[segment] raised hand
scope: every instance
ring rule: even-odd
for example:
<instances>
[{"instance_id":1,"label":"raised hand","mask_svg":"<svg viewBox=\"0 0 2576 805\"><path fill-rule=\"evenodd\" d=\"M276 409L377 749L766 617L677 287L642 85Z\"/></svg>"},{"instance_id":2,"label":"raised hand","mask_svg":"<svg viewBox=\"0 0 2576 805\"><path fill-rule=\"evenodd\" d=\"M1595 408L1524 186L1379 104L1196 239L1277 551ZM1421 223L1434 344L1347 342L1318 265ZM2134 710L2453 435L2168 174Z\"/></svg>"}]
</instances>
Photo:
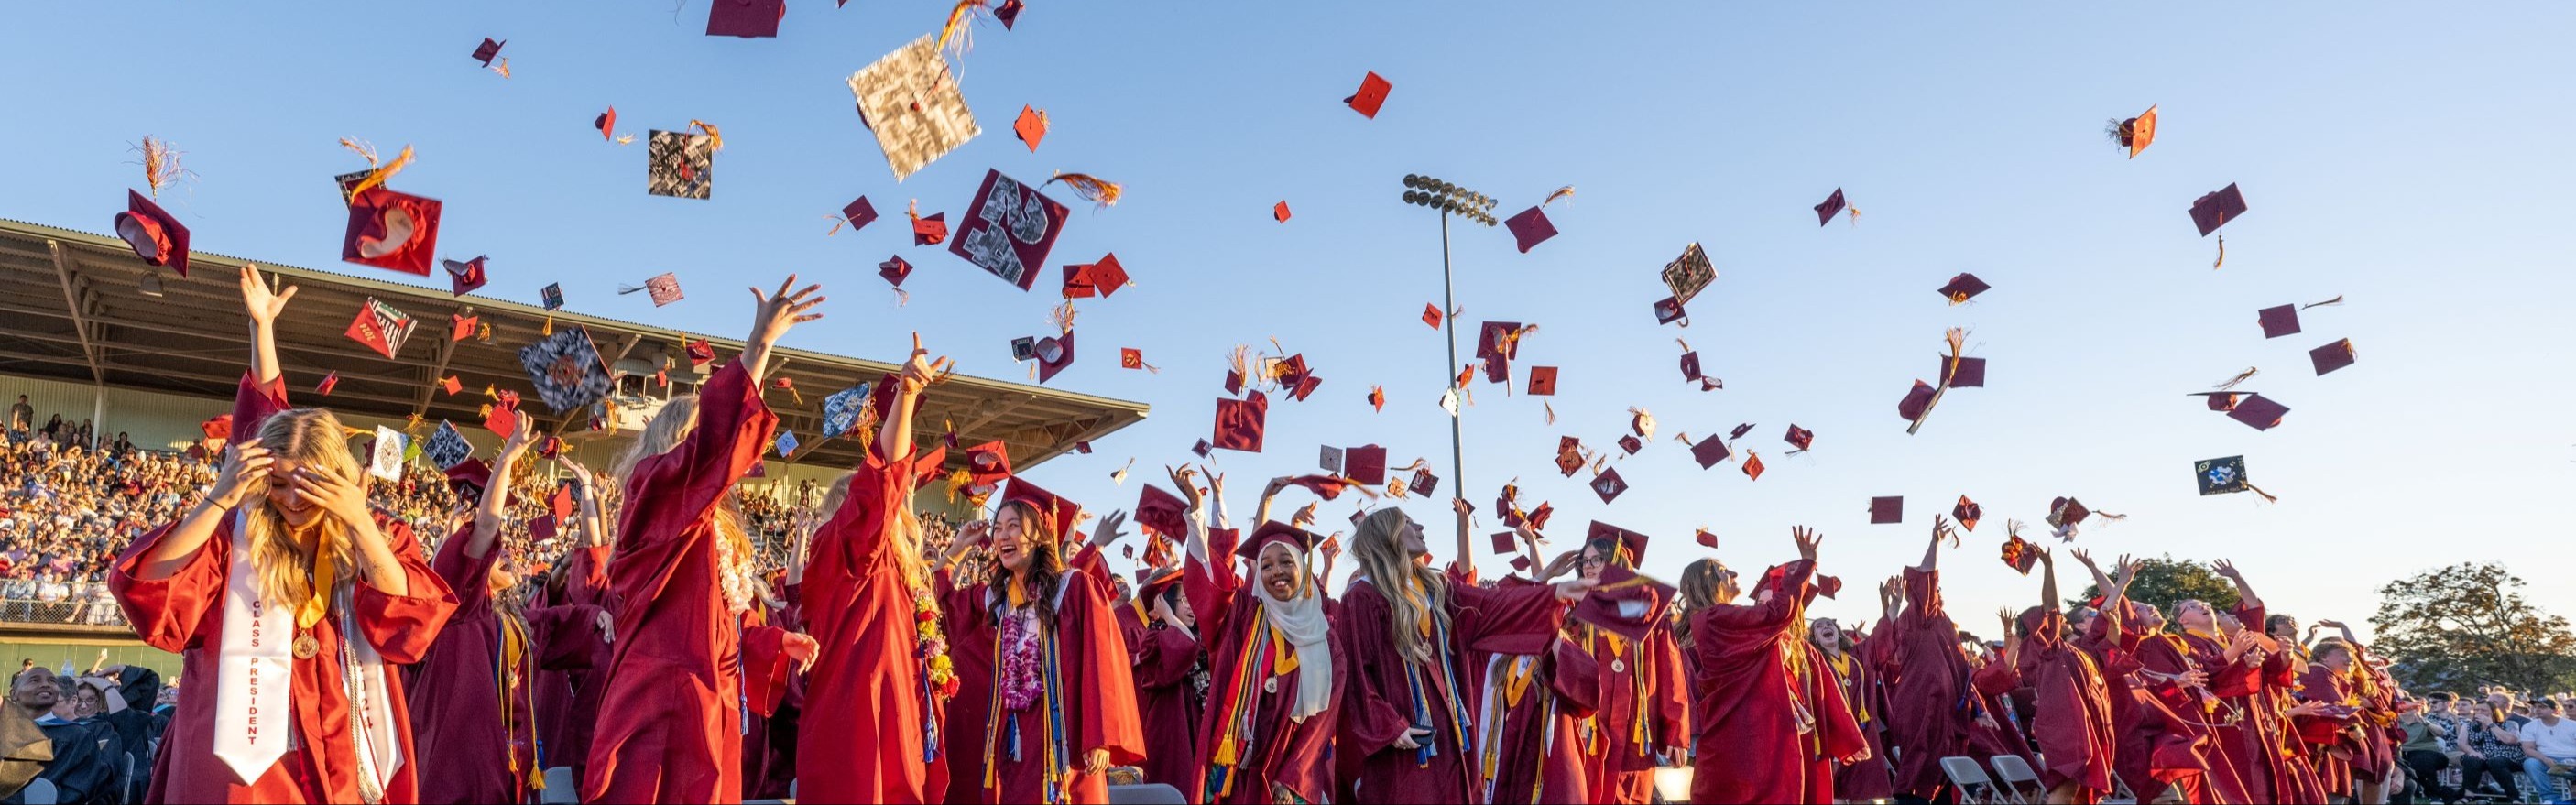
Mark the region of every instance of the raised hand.
<instances>
[{"instance_id":1,"label":"raised hand","mask_svg":"<svg viewBox=\"0 0 2576 805\"><path fill-rule=\"evenodd\" d=\"M1168 467L1166 469L1168 476L1179 492L1189 510L1201 509L1205 497L1193 481L1197 471L1185 465L1177 469Z\"/></svg>"},{"instance_id":2,"label":"raised hand","mask_svg":"<svg viewBox=\"0 0 2576 805\"><path fill-rule=\"evenodd\" d=\"M1931 541L1936 545L1946 538L1955 548L1959 545L1959 538L1944 515L1936 514L1931 536Z\"/></svg>"},{"instance_id":3,"label":"raised hand","mask_svg":"<svg viewBox=\"0 0 2576 805\"><path fill-rule=\"evenodd\" d=\"M2087 551L2081 547L2068 548L2070 556L2087 568L2099 572L2098 567Z\"/></svg>"},{"instance_id":4,"label":"raised hand","mask_svg":"<svg viewBox=\"0 0 2576 805\"><path fill-rule=\"evenodd\" d=\"M1570 603L1580 600L1586 595L1597 585L1597 581L1578 577L1555 585L1556 597L1561 601Z\"/></svg>"},{"instance_id":5,"label":"raised hand","mask_svg":"<svg viewBox=\"0 0 2576 805\"><path fill-rule=\"evenodd\" d=\"M2242 578L2235 566L2228 560L2223 558L2213 561L2212 566L2213 571L2218 575L2229 580L2241 582Z\"/></svg>"},{"instance_id":6,"label":"raised hand","mask_svg":"<svg viewBox=\"0 0 2576 805\"><path fill-rule=\"evenodd\" d=\"M913 336L913 349L899 376L899 394L916 395L954 370L954 359L945 357L933 359L923 345L919 334L915 332ZM799 322L813 318L820 318L817 314L808 318L798 318ZM813 302L818 303L824 300L818 297Z\"/></svg>"},{"instance_id":7,"label":"raised hand","mask_svg":"<svg viewBox=\"0 0 2576 805\"><path fill-rule=\"evenodd\" d=\"M275 288L272 281L263 279L256 264L245 264L240 275L240 286L246 310L254 324L266 326L272 324L298 290L296 286L285 286L281 289Z\"/></svg>"},{"instance_id":8,"label":"raised hand","mask_svg":"<svg viewBox=\"0 0 2576 805\"><path fill-rule=\"evenodd\" d=\"M1796 525L1793 529L1793 540L1797 547L1801 559L1812 562L1816 560L1818 547L1822 536L1810 528Z\"/></svg>"},{"instance_id":9,"label":"raised hand","mask_svg":"<svg viewBox=\"0 0 2576 805\"><path fill-rule=\"evenodd\" d=\"M1572 550L1564 552L1541 569L1539 579L1543 581L1557 577L1578 566L1581 550Z\"/></svg>"},{"instance_id":10,"label":"raised hand","mask_svg":"<svg viewBox=\"0 0 2576 805\"><path fill-rule=\"evenodd\" d=\"M1105 548L1114 543L1124 535L1120 532L1127 516L1124 510L1115 510L1101 518L1100 523L1093 528L1089 544L1096 548Z\"/></svg>"},{"instance_id":11,"label":"raised hand","mask_svg":"<svg viewBox=\"0 0 2576 805\"><path fill-rule=\"evenodd\" d=\"M821 318L821 314L806 313L825 300L823 296L811 296L821 288L818 283L790 293L797 276L791 274L774 294L765 294L755 287L749 289L757 301L754 324L740 357L755 383L765 379L767 357L778 340L793 326Z\"/></svg>"},{"instance_id":12,"label":"raised hand","mask_svg":"<svg viewBox=\"0 0 2576 805\"><path fill-rule=\"evenodd\" d=\"M226 447L224 461L218 472L208 499L220 508L228 509L236 507L250 495L264 490L264 485L274 459L255 437Z\"/></svg>"},{"instance_id":13,"label":"raised hand","mask_svg":"<svg viewBox=\"0 0 2576 805\"><path fill-rule=\"evenodd\" d=\"M293 475L293 492L300 497L318 504L330 515L347 525L372 524L373 518L367 502L367 487L363 479L346 476L311 463L298 466Z\"/></svg>"}]
</instances>

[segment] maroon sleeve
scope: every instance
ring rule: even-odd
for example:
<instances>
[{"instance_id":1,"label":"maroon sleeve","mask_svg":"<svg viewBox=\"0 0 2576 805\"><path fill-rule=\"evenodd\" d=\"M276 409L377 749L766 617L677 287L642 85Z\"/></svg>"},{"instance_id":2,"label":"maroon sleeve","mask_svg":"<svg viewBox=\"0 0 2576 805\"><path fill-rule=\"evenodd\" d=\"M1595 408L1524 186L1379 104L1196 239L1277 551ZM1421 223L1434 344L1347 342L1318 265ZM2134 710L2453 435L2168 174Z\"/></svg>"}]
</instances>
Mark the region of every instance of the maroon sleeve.
<instances>
[{"instance_id":1,"label":"maroon sleeve","mask_svg":"<svg viewBox=\"0 0 2576 805\"><path fill-rule=\"evenodd\" d=\"M290 407L282 371L279 377L262 385L246 370L238 386L232 415L232 439L228 442L237 442L256 437L266 417Z\"/></svg>"},{"instance_id":2,"label":"maroon sleeve","mask_svg":"<svg viewBox=\"0 0 2576 805\"><path fill-rule=\"evenodd\" d=\"M1132 657L1134 681L1139 687L1162 688L1185 683L1199 652L1199 642L1175 627L1157 630L1145 630Z\"/></svg>"},{"instance_id":3,"label":"maroon sleeve","mask_svg":"<svg viewBox=\"0 0 2576 805\"><path fill-rule=\"evenodd\" d=\"M1204 562L1195 556L1184 556L1182 590L1198 620L1198 632L1204 636L1219 636L1229 634L1232 607L1236 596L1240 594L1241 582L1234 569L1231 552L1219 554L1210 545L1210 560Z\"/></svg>"},{"instance_id":4,"label":"maroon sleeve","mask_svg":"<svg viewBox=\"0 0 2576 805\"><path fill-rule=\"evenodd\" d=\"M1597 660L1579 645L1560 636L1550 648L1550 685L1569 714L1581 719L1592 716L1599 705L1599 670Z\"/></svg>"},{"instance_id":5,"label":"maroon sleeve","mask_svg":"<svg viewBox=\"0 0 2576 805\"><path fill-rule=\"evenodd\" d=\"M526 615L537 666L543 670L584 670L594 667L596 651L604 645L597 629L597 619L606 611L593 605L566 604L529 610Z\"/></svg>"},{"instance_id":6,"label":"maroon sleeve","mask_svg":"<svg viewBox=\"0 0 2576 805\"><path fill-rule=\"evenodd\" d=\"M1458 641L1472 651L1511 654L1536 654L1545 651L1562 626L1565 608L1556 598L1554 586L1537 585L1509 588L1486 588L1463 583L1453 577L1449 587L1452 626Z\"/></svg>"},{"instance_id":7,"label":"maroon sleeve","mask_svg":"<svg viewBox=\"0 0 2576 805\"><path fill-rule=\"evenodd\" d=\"M637 463L633 477L622 479L626 491L623 521L630 523L693 523L719 503L724 495L762 457L778 419L766 405L739 360L717 371L698 395L697 425L673 450ZM630 528L618 536L622 540L674 537L703 530Z\"/></svg>"},{"instance_id":8,"label":"maroon sleeve","mask_svg":"<svg viewBox=\"0 0 2576 805\"><path fill-rule=\"evenodd\" d=\"M788 632L775 626L745 626L741 631L740 648L743 669L742 686L749 708L755 713L765 717L774 715L785 694L788 680L792 674L794 661L784 651L784 640Z\"/></svg>"},{"instance_id":9,"label":"maroon sleeve","mask_svg":"<svg viewBox=\"0 0 2576 805\"><path fill-rule=\"evenodd\" d=\"M1060 628L1075 630L1058 636L1060 672L1071 696L1082 705L1078 713L1070 713L1067 739L1077 753L1107 749L1111 764L1131 764L1147 756L1130 659L1103 591L1084 576L1067 577L1060 613Z\"/></svg>"},{"instance_id":10,"label":"maroon sleeve","mask_svg":"<svg viewBox=\"0 0 2576 805\"><path fill-rule=\"evenodd\" d=\"M497 540L481 559L469 558L464 549L471 534L456 533L443 540L436 556L430 564L433 573L439 577L456 597L459 611L477 611L490 605L488 577L503 552Z\"/></svg>"},{"instance_id":11,"label":"maroon sleeve","mask_svg":"<svg viewBox=\"0 0 2576 805\"><path fill-rule=\"evenodd\" d=\"M458 608L458 599L444 582L420 558L421 552L410 528L390 519L377 524L407 576L407 595L390 594L361 579L356 583L353 602L357 628L389 663L416 664L428 650L449 617Z\"/></svg>"},{"instance_id":12,"label":"maroon sleeve","mask_svg":"<svg viewBox=\"0 0 2576 805\"><path fill-rule=\"evenodd\" d=\"M174 653L199 646L207 619L219 616L227 584L228 564L223 558L230 550L232 517L226 517L200 550L167 578L151 581L137 577L139 566L176 523L153 530L129 545L112 566L108 581L122 611L140 639L155 648Z\"/></svg>"},{"instance_id":13,"label":"maroon sleeve","mask_svg":"<svg viewBox=\"0 0 2576 805\"><path fill-rule=\"evenodd\" d=\"M1690 734L1688 679L1684 672L1678 647L1669 628L1658 628L1646 649L1652 654L1653 713L1657 735L1664 739L1663 748L1680 749L1688 747Z\"/></svg>"}]
</instances>

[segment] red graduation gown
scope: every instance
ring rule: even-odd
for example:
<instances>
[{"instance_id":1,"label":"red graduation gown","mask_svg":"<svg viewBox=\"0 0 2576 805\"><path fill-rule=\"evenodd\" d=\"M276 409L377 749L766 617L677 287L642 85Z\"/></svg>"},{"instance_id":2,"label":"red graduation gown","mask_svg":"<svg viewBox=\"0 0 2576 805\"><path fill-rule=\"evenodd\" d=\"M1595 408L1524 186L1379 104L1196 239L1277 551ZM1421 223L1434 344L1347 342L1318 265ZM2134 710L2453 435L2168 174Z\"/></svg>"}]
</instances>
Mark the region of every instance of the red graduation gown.
<instances>
[{"instance_id":1,"label":"red graduation gown","mask_svg":"<svg viewBox=\"0 0 2576 805\"><path fill-rule=\"evenodd\" d=\"M1887 742L1899 749L1893 786L1897 792L1927 799L1937 797L1947 779L1939 764L1940 758L1965 755L1974 714L1969 701L1971 671L1958 647L1958 629L1946 612L1940 594L1938 571L1925 572L1911 566L1903 570L1903 580L1910 605L1893 625L1896 640L1885 681L1889 689Z\"/></svg>"},{"instance_id":2,"label":"red graduation gown","mask_svg":"<svg viewBox=\"0 0 2576 805\"><path fill-rule=\"evenodd\" d=\"M926 727L940 716L924 686L922 660L918 657L914 593L893 556L893 517L915 485L907 461L890 466L871 453L853 476L845 503L814 535L801 591L809 631L822 647L811 674L798 736L797 773L801 798L818 802L920 803L931 800L932 761L926 757ZM950 720L951 726L980 734L980 725L971 718ZM953 653L959 644L951 633L948 646Z\"/></svg>"},{"instance_id":3,"label":"red graduation gown","mask_svg":"<svg viewBox=\"0 0 2576 805\"><path fill-rule=\"evenodd\" d=\"M2063 641L2063 615L2055 611L2026 612L2020 617L2023 630L2029 633L2019 648L2018 670L2032 688L2037 710L2031 729L2038 752L2046 762L2038 770L2043 786L2052 790L2065 783L2074 782L2079 801L2095 801L2112 789L2114 731L2107 689L2092 657Z\"/></svg>"},{"instance_id":4,"label":"red graduation gown","mask_svg":"<svg viewBox=\"0 0 2576 805\"><path fill-rule=\"evenodd\" d=\"M1198 617L1200 634L1215 637L1214 651L1208 652L1209 694L1198 725L1180 741L1195 758L1188 785L1180 786L1189 802L1272 803L1276 790L1309 802L1333 801L1334 770L1329 760L1352 674L1343 619L1331 619L1334 703L1300 722L1289 717L1305 668L1272 674L1279 646L1261 614L1263 606L1236 570L1229 530L1211 532L1210 556L1226 558L1213 567L1192 556L1185 561L1182 588ZM1226 732L1244 730L1251 736L1249 749L1243 748L1238 734L1238 770L1222 792L1210 791L1207 781ZM1151 751L1161 751L1168 745L1157 735Z\"/></svg>"},{"instance_id":5,"label":"red graduation gown","mask_svg":"<svg viewBox=\"0 0 2576 805\"><path fill-rule=\"evenodd\" d=\"M2287 715L2299 686L2298 676L2306 664L2294 646L2287 646L2284 651L2267 656L2261 668L2263 683L2262 695L2280 727L2284 753L2283 774L2279 779L2278 801L2287 805L2324 805L2328 796L2319 779L2310 746L2301 739L2301 726L2317 717L2310 716L2293 719Z\"/></svg>"},{"instance_id":6,"label":"red graduation gown","mask_svg":"<svg viewBox=\"0 0 2576 805\"><path fill-rule=\"evenodd\" d=\"M2216 638L2187 633L2183 638L2195 661L2210 673L2210 689L2217 706L2211 720L2213 776L2220 779L2231 779L2243 791L2244 802L2267 803L2280 801L2275 781L2281 774L2282 751L2277 716L2270 712L2264 697L2260 665L2250 656L2231 662L2225 657L2226 645ZM2254 608L2250 624L2262 624L2262 611Z\"/></svg>"},{"instance_id":7,"label":"red graduation gown","mask_svg":"<svg viewBox=\"0 0 2576 805\"><path fill-rule=\"evenodd\" d=\"M1197 786L1199 764L1195 743L1202 715L1202 701L1192 678L1192 670L1199 667L1201 653L1198 639L1178 629L1160 626L1141 628L1130 643L1132 668L1140 726L1147 749L1140 766L1145 782L1167 784L1187 793ZM1117 607L1123 613L1132 611L1132 607Z\"/></svg>"},{"instance_id":8,"label":"red graduation gown","mask_svg":"<svg viewBox=\"0 0 2576 805\"><path fill-rule=\"evenodd\" d=\"M447 538L431 566L458 598L458 607L417 665L407 668L406 684L415 741L422 749L419 790L422 803L497 803L526 801L533 785L542 785L542 761L538 754L539 714L535 709L534 670L587 667L593 646L600 643L596 625L599 608L573 604L530 610L522 621L496 608L489 591L489 575L504 551L497 544L480 560L465 556L466 534ZM515 664L502 674L500 665L505 627L522 642Z\"/></svg>"},{"instance_id":9,"label":"red graduation gown","mask_svg":"<svg viewBox=\"0 0 2576 805\"><path fill-rule=\"evenodd\" d=\"M229 580L233 517L228 513L206 544L169 578L153 581L134 576L143 561L171 526L166 525L136 540L119 556L109 575L110 588L140 640L156 648L182 654L184 679L198 680L203 695L183 696L163 738L147 802L305 803L360 801L348 696L341 685L339 617L326 617L312 629L320 649L312 659L295 659L290 699L296 739L290 749L248 786L212 752L217 696L213 695L223 639L223 602ZM405 569L409 596L394 596L358 580L353 598L356 627L388 665L418 662L458 603L427 565L409 527L379 516L378 527ZM417 763L400 674L389 672L386 685L403 765L388 777L386 803L417 802ZM237 391L233 419L237 433L255 434L265 417L289 407L282 379L260 387L246 374Z\"/></svg>"},{"instance_id":10,"label":"red graduation gown","mask_svg":"<svg viewBox=\"0 0 2576 805\"><path fill-rule=\"evenodd\" d=\"M1082 757L1094 749L1107 749L1111 765L1131 765L1146 756L1143 735L1137 720L1130 661L1113 610L1097 580L1085 573L1071 570L1058 577L1056 637L1060 685L1052 692L1063 709L1064 727L1059 800L1045 790L1050 719L1041 702L999 715L1008 723L994 722L993 706L1000 697L997 646L1000 634L992 609L992 588L986 583L955 589L944 571L938 579L949 648L960 682L959 694L948 704L945 734L949 774L947 801L976 803L1107 802L1106 777L1082 774ZM1020 740L1016 760L1004 735L1015 722Z\"/></svg>"},{"instance_id":11,"label":"red graduation gown","mask_svg":"<svg viewBox=\"0 0 2576 805\"><path fill-rule=\"evenodd\" d=\"M1539 803L1575 803L1596 801L1589 786L1591 775L1581 744L1580 727L1595 714L1593 697L1600 691L1598 664L1574 642L1561 636L1548 651L1537 655L1490 654L1483 665L1487 686L1485 704L1478 717L1500 708L1500 722L1479 724L1480 739L1492 741L1495 756L1479 760L1492 769L1492 805L1535 805Z\"/></svg>"},{"instance_id":12,"label":"red graduation gown","mask_svg":"<svg viewBox=\"0 0 2576 805\"><path fill-rule=\"evenodd\" d=\"M1847 801L1870 801L1894 798L1893 771L1884 739L1889 703L1879 669L1891 662L1888 648L1898 642L1892 633L1886 637L1874 637L1862 641L1839 662L1828 652L1822 656L1841 684L1846 707L1850 710L1870 749L1870 757L1855 762L1835 764L1834 791L1838 797Z\"/></svg>"},{"instance_id":13,"label":"red graduation gown","mask_svg":"<svg viewBox=\"0 0 2576 805\"><path fill-rule=\"evenodd\" d=\"M1471 720L1480 703L1480 669L1472 664L1476 653L1533 654L1548 649L1561 625L1564 608L1555 601L1553 587L1483 588L1451 575L1446 610L1451 623L1446 646L1434 639L1435 661L1416 668L1397 652L1393 629L1415 627L1396 624L1387 597L1372 580L1357 577L1347 586L1334 627L1342 635L1335 656L1347 653L1350 673L1343 694L1335 757L1344 784L1353 790L1346 801L1377 803L1473 803L1481 800L1482 783L1472 762L1474 735L1462 735L1451 715L1455 706ZM1433 734L1424 739L1437 752L1424 764L1416 751L1397 748L1393 742L1414 727L1417 703L1427 714ZM1416 703L1411 678L1419 678L1422 700Z\"/></svg>"},{"instance_id":14,"label":"red graduation gown","mask_svg":"<svg viewBox=\"0 0 2576 805\"><path fill-rule=\"evenodd\" d=\"M738 361L718 371L700 392L697 425L687 438L668 452L641 460L627 479L610 578L621 607L615 616L618 630L583 786L583 801L725 803L739 801L744 643L738 615L729 611L721 589L715 516L722 498L767 448L776 422Z\"/></svg>"},{"instance_id":15,"label":"red graduation gown","mask_svg":"<svg viewBox=\"0 0 2576 805\"><path fill-rule=\"evenodd\" d=\"M1695 697L1692 714L1694 765L1692 802L1830 802L1834 797L1831 763L1866 751L1867 745L1823 659L1802 635L1805 608L1814 596L1813 561L1799 560L1783 566L1781 585L1764 604L1710 606L1697 613L1692 627L1697 669L1692 685Z\"/></svg>"},{"instance_id":16,"label":"red graduation gown","mask_svg":"<svg viewBox=\"0 0 2576 805\"><path fill-rule=\"evenodd\" d=\"M1653 774L1664 751L1687 748L1689 741L1687 682L1669 624L1657 623L1643 642L1630 642L1584 624L1568 629L1583 638L1575 645L1594 659L1594 715L1579 729L1588 777L1587 788L1597 802L1643 805L1654 795Z\"/></svg>"},{"instance_id":17,"label":"red graduation gown","mask_svg":"<svg viewBox=\"0 0 2576 805\"><path fill-rule=\"evenodd\" d=\"M782 577L772 584L781 606L771 606L765 601L756 606L758 621L746 618L744 629L744 687L748 712L742 745L743 795L745 799L785 799L795 789L797 747L807 677L792 668L792 660L782 657L785 634L803 630L799 586L784 583Z\"/></svg>"},{"instance_id":18,"label":"red graduation gown","mask_svg":"<svg viewBox=\"0 0 2576 805\"><path fill-rule=\"evenodd\" d=\"M2299 718L2299 731L2303 740L2312 746L2310 754L2319 783L2326 792L2335 796L2349 796L2353 793L2354 762L2364 751L2357 719L2313 715ZM2310 663L2298 680L2297 698L2303 701L2317 701L2350 707L2360 706L2360 697L2352 691L2347 675L2337 673L2322 663Z\"/></svg>"},{"instance_id":19,"label":"red graduation gown","mask_svg":"<svg viewBox=\"0 0 2576 805\"><path fill-rule=\"evenodd\" d=\"M598 714L599 698L604 695L613 642L595 641L589 644L589 655L581 663L560 669L539 668L537 700L539 734L544 761L548 766L563 765L572 767L574 780L581 780L587 765L591 737ZM568 557L562 594L546 602L550 606L583 605L614 613L618 610L607 574L609 550L607 546L575 548ZM615 626L623 632L623 623Z\"/></svg>"},{"instance_id":20,"label":"red graduation gown","mask_svg":"<svg viewBox=\"0 0 2576 805\"><path fill-rule=\"evenodd\" d=\"M1999 658L1980 667L1970 676L1983 712L1989 716L1992 724L1972 722L1970 737L1970 755L1974 757L2017 756L2037 768L2037 759L2020 727L2021 719L2008 697L2024 687L2018 670L2013 663Z\"/></svg>"},{"instance_id":21,"label":"red graduation gown","mask_svg":"<svg viewBox=\"0 0 2576 805\"><path fill-rule=\"evenodd\" d=\"M2216 718L2214 703L2203 688L2187 688L2172 680L2147 680L2140 690L2148 695L2141 702L2149 704L2148 719L2164 717L2152 706L2159 703L2171 716L2165 723L2166 738L2159 749L2172 747L2177 735L2191 745L2189 754L2160 750L2154 764L2160 769L2190 765L2190 778L2177 782L2188 800L2196 805L2240 805L2248 801L2232 767L2222 761L2212 733ZM2203 668L2194 658L2186 640L2179 636L2161 633L2144 636L2135 651L2143 671L2169 676Z\"/></svg>"}]
</instances>

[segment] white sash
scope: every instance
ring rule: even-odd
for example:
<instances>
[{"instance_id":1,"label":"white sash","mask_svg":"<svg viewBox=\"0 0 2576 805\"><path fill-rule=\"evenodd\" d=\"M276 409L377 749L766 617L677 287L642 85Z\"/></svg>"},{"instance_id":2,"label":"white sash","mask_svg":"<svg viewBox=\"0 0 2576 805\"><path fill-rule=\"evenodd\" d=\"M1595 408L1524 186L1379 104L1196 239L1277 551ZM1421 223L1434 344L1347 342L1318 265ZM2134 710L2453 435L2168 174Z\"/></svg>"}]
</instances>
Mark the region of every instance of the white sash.
<instances>
[{"instance_id":1,"label":"white sash","mask_svg":"<svg viewBox=\"0 0 2576 805\"><path fill-rule=\"evenodd\" d=\"M259 594L248 534L246 511L236 512L224 607L224 636L218 657L214 752L246 786L254 784L288 750L295 727L294 707L289 700L294 664L291 645L296 631L291 609L268 604ZM339 684L350 699L360 770L361 794L371 801L381 799L385 784L403 763L391 712L382 660L373 646L353 629L348 596L334 601L341 627L344 677Z\"/></svg>"}]
</instances>

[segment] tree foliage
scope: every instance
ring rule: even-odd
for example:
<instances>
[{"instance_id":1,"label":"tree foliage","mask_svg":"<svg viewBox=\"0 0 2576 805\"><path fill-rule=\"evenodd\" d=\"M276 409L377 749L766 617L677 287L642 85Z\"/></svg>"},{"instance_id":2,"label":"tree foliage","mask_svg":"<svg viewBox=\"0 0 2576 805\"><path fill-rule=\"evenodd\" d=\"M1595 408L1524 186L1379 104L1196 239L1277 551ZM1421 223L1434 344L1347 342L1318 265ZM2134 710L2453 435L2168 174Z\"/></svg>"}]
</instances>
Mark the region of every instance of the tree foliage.
<instances>
[{"instance_id":1,"label":"tree foliage","mask_svg":"<svg viewBox=\"0 0 2576 805\"><path fill-rule=\"evenodd\" d=\"M2156 606L2170 619L2176 602L2189 599L2203 600L2222 612L2233 607L2241 600L2234 584L2216 573L2210 566L2199 562L2175 559L2168 554L2142 559L2137 577L2131 584L2127 595L2131 600ZM2088 584L2083 592L2086 601L2100 597L2108 592L2098 585ZM2102 559L2104 572L2110 572L2110 560Z\"/></svg>"},{"instance_id":2,"label":"tree foliage","mask_svg":"<svg viewBox=\"0 0 2576 805\"><path fill-rule=\"evenodd\" d=\"M2415 691L2469 691L2486 684L2502 684L2521 691L2564 691L2576 686L2576 638L2566 618L2548 614L2527 602L2520 592L2525 582L2496 563L2460 563L2391 582L2379 589L2382 601L2372 622L2377 640L2372 650L2392 660L2391 675Z\"/></svg>"}]
</instances>

